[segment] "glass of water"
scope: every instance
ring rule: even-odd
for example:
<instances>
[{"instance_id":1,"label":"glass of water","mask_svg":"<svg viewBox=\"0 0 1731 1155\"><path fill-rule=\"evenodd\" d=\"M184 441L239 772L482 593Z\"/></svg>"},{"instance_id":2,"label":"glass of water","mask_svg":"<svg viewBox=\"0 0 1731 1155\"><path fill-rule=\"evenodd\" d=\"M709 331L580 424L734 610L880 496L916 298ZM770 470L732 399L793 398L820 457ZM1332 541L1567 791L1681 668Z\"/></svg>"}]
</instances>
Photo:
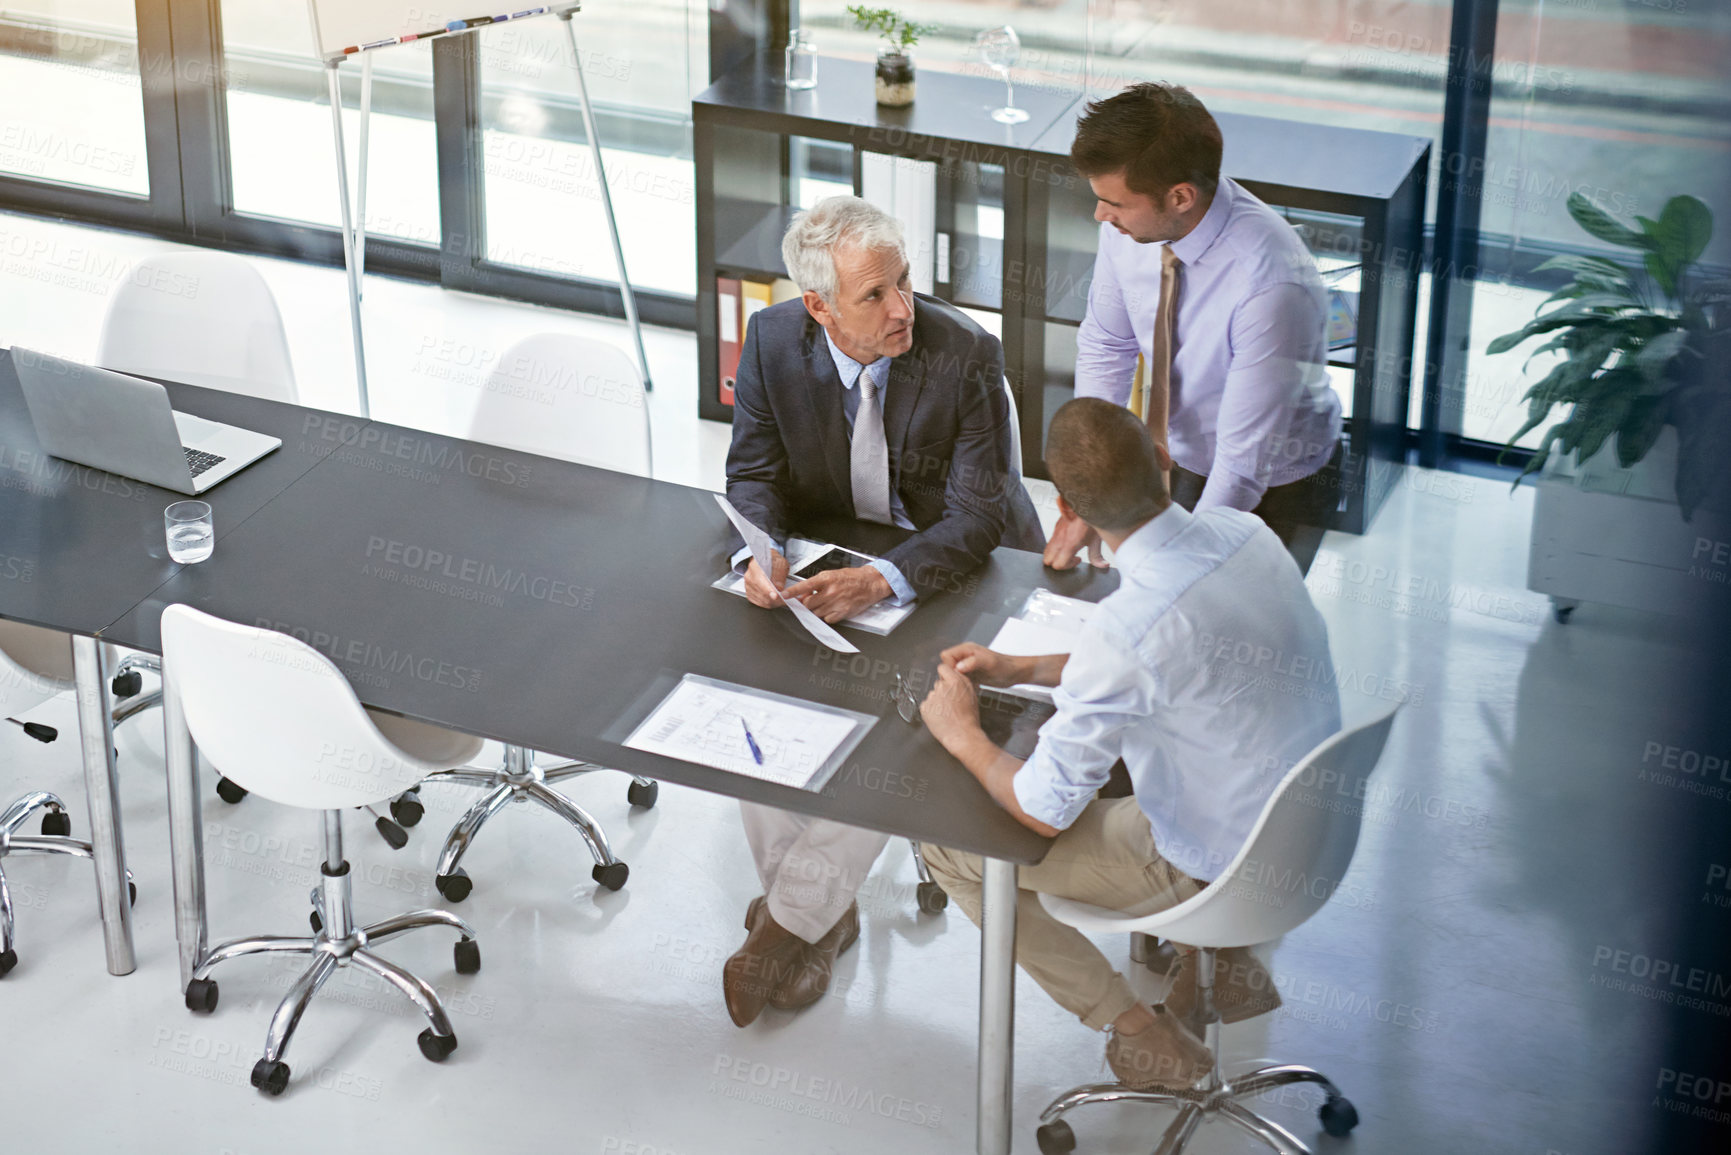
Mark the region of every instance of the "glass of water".
<instances>
[{"instance_id":1,"label":"glass of water","mask_svg":"<svg viewBox=\"0 0 1731 1155\"><path fill-rule=\"evenodd\" d=\"M214 532L211 505L201 501L179 501L167 507L164 514L169 557L176 563L185 564L199 563L209 558L214 551Z\"/></svg>"},{"instance_id":2,"label":"glass of water","mask_svg":"<svg viewBox=\"0 0 1731 1155\"><path fill-rule=\"evenodd\" d=\"M787 88L794 90L808 90L814 88L817 82L817 48L812 34L804 30L792 30L785 53L785 83Z\"/></svg>"}]
</instances>

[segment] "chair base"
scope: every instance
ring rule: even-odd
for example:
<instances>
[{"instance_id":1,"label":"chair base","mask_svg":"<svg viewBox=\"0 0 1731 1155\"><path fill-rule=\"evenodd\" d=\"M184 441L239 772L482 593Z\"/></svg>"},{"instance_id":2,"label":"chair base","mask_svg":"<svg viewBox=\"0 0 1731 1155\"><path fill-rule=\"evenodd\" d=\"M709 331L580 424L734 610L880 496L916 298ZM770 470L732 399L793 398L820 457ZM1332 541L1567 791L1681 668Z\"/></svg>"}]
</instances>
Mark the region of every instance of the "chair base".
<instances>
[{"instance_id":1,"label":"chair base","mask_svg":"<svg viewBox=\"0 0 1731 1155\"><path fill-rule=\"evenodd\" d=\"M209 976L215 967L234 958L266 953L310 956L308 966L297 976L270 1020L263 1056L254 1067L252 1085L268 1095L281 1095L291 1076L284 1058L300 1019L321 988L342 967L353 965L377 976L408 998L430 1022L417 1041L425 1057L441 1062L457 1048L456 1036L438 994L429 983L373 952L371 946L420 928L442 926L457 930L461 936L453 951L456 971L469 975L479 970L480 958L475 930L461 918L445 910L427 909L399 914L358 929L352 922L350 866L342 860L340 835L331 833L339 817L335 812L326 812L326 862L339 861L340 867L324 866L320 883L311 893L312 916L318 931L312 936L256 936L228 941L212 949L194 971L185 993L187 1007L200 1013L214 1011L220 992Z\"/></svg>"},{"instance_id":2,"label":"chair base","mask_svg":"<svg viewBox=\"0 0 1731 1155\"><path fill-rule=\"evenodd\" d=\"M582 837L595 862L591 876L606 889L619 890L628 879L629 867L614 855L605 832L587 811L550 787L553 782L608 768L566 759L546 765L538 764L534 750L506 745L504 765L490 769L467 766L431 773L422 784L446 782L485 787L487 792L453 825L442 850L435 871L435 886L448 901L461 902L470 892L472 884L459 864L481 828L510 802L532 803L562 819ZM629 797L633 805L653 806L656 796L656 783L633 774Z\"/></svg>"},{"instance_id":3,"label":"chair base","mask_svg":"<svg viewBox=\"0 0 1731 1155\"><path fill-rule=\"evenodd\" d=\"M1160 1139L1154 1155L1178 1155L1201 1125L1218 1117L1231 1122L1283 1155L1310 1155L1310 1148L1285 1128L1250 1109L1244 1101L1279 1087L1309 1082L1322 1087L1326 1095L1318 1114L1326 1132L1344 1136L1357 1122L1356 1110L1329 1078L1309 1067L1285 1064L1255 1068L1216 1088L1194 1088L1170 1091L1140 1091L1118 1083L1086 1085L1072 1090L1057 1098L1042 1112L1037 1137L1042 1155L1062 1155L1075 1149L1075 1139L1063 1117L1082 1106L1108 1102L1132 1102L1176 1106L1179 1111Z\"/></svg>"},{"instance_id":4,"label":"chair base","mask_svg":"<svg viewBox=\"0 0 1731 1155\"><path fill-rule=\"evenodd\" d=\"M1138 1090L1122 1083L1091 1084L1074 1089L1056 1098L1041 1114L1037 1138L1042 1155L1066 1155L1075 1149L1075 1137L1064 1116L1085 1105L1106 1102L1134 1102L1175 1106L1178 1112L1161 1137L1153 1155L1178 1155L1201 1125L1218 1117L1234 1124L1282 1155L1311 1155L1310 1148L1281 1125L1256 1113L1244 1102L1280 1087L1308 1082L1322 1088L1326 1097L1318 1112L1324 1131L1335 1136L1346 1136L1358 1122L1357 1112L1333 1082L1313 1068L1292 1064L1265 1065L1245 1071L1227 1080L1220 1068L1220 1022L1214 1003L1215 950L1198 946L1197 966L1198 1004L1196 1013L1214 1060L1212 1069L1197 1084L1183 1089Z\"/></svg>"},{"instance_id":5,"label":"chair base","mask_svg":"<svg viewBox=\"0 0 1731 1155\"><path fill-rule=\"evenodd\" d=\"M52 792L37 791L16 800L0 812L0 978L16 967L18 958L15 948L15 921L11 895L3 867L4 857L23 854L62 855L94 859L90 842L69 837L70 820L62 800ZM21 835L15 832L38 810L45 811L41 835ZM136 890L130 869L127 873L129 902L136 900Z\"/></svg>"}]
</instances>

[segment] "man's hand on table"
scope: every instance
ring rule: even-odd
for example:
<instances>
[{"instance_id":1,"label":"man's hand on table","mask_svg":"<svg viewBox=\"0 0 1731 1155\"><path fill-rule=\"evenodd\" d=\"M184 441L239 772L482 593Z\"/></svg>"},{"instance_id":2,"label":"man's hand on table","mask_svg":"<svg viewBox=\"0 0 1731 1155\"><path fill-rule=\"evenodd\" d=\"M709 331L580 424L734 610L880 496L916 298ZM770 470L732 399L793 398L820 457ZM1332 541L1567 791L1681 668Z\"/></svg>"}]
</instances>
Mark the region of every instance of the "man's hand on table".
<instances>
[{"instance_id":1,"label":"man's hand on table","mask_svg":"<svg viewBox=\"0 0 1731 1155\"><path fill-rule=\"evenodd\" d=\"M1029 660L999 653L977 643L967 642L948 648L940 654L942 666L951 667L979 684L991 686L1010 686L1027 680L1032 665Z\"/></svg>"},{"instance_id":2,"label":"man's hand on table","mask_svg":"<svg viewBox=\"0 0 1731 1155\"><path fill-rule=\"evenodd\" d=\"M788 571L788 564L785 557L778 551L772 551L772 575L767 579L755 559L750 561L744 575L744 585L746 596L752 604L765 608L774 608L780 605L782 600L782 588L786 582Z\"/></svg>"},{"instance_id":3,"label":"man's hand on table","mask_svg":"<svg viewBox=\"0 0 1731 1155\"><path fill-rule=\"evenodd\" d=\"M934 685L921 704L921 717L932 734L950 753L962 758L964 749L973 741L984 740L985 736L980 724L977 692L971 679L947 659L938 666Z\"/></svg>"},{"instance_id":4,"label":"man's hand on table","mask_svg":"<svg viewBox=\"0 0 1731 1155\"><path fill-rule=\"evenodd\" d=\"M846 619L894 593L887 579L875 567L863 566L825 571L788 587L783 591L786 597L798 599L819 618L832 624Z\"/></svg>"},{"instance_id":5,"label":"man's hand on table","mask_svg":"<svg viewBox=\"0 0 1731 1155\"><path fill-rule=\"evenodd\" d=\"M1046 566L1062 571L1074 568L1082 551L1086 548L1090 564L1097 568L1107 568L1099 535L1078 516L1061 514L1053 530L1043 554L1043 561Z\"/></svg>"}]
</instances>

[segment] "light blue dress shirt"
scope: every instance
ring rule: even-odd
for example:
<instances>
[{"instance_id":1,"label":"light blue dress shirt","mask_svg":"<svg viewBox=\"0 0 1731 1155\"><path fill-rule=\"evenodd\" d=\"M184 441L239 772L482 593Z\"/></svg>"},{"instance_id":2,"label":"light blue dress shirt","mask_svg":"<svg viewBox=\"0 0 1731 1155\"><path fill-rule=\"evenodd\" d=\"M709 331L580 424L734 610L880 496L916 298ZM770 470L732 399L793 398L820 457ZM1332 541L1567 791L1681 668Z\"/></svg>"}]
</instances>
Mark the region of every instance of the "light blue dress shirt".
<instances>
[{"instance_id":1,"label":"light blue dress shirt","mask_svg":"<svg viewBox=\"0 0 1731 1155\"><path fill-rule=\"evenodd\" d=\"M1274 533L1252 514L1222 507L1192 515L1175 504L1132 534L1114 555L1120 588L1101 601L1079 638L1053 696L1058 711L1042 728L1035 749L1012 783L1024 812L1058 829L1068 828L1108 779L1114 762L1123 758L1160 855L1197 880L1217 878L1245 843L1263 807L1285 773L1340 726L1339 695L1326 630L1295 565Z\"/></svg>"},{"instance_id":2,"label":"light blue dress shirt","mask_svg":"<svg viewBox=\"0 0 1731 1155\"><path fill-rule=\"evenodd\" d=\"M1169 244L1180 261L1168 444L1175 463L1208 479L1196 506L1198 511L1220 505L1253 510L1267 488L1300 480L1326 465L1341 434L1341 405L1326 372L1327 299L1312 257L1296 232L1279 214L1229 178L1222 178L1206 213L1189 234ZM1078 334L1076 394L1127 404L1137 353L1149 353L1160 300L1161 246L1141 243L1102 222L1087 314Z\"/></svg>"},{"instance_id":3,"label":"light blue dress shirt","mask_svg":"<svg viewBox=\"0 0 1731 1155\"><path fill-rule=\"evenodd\" d=\"M826 342L844 390L843 409L850 440L861 396L856 384L862 372L869 373L878 390L881 412L891 361L889 357L880 357L869 365L863 365L839 349L825 329ZM884 577L893 591L889 601L896 606L903 606L915 600L917 594L897 567L884 559L875 559L869 564ZM892 523L898 527L911 530L916 528L907 515L901 496L892 483L889 496ZM733 564L736 569L743 568L750 556L749 548L743 548L734 555ZM785 542L776 542L777 548L786 556Z\"/></svg>"}]
</instances>

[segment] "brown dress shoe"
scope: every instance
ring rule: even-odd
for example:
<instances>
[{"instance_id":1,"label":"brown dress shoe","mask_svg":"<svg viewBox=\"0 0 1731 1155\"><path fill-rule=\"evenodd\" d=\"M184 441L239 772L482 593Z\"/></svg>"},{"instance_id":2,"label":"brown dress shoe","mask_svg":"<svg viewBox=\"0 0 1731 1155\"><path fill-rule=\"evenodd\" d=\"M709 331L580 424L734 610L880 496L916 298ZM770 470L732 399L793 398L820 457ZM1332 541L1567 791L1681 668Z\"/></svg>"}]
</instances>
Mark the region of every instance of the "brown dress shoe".
<instances>
[{"instance_id":1,"label":"brown dress shoe","mask_svg":"<svg viewBox=\"0 0 1731 1155\"><path fill-rule=\"evenodd\" d=\"M1180 1090L1191 1086L1206 1075L1212 1066L1212 1053L1191 1031L1161 1005L1151 1007L1155 1021L1152 1025L1134 1034L1113 1033L1106 1046L1106 1057L1109 1067L1122 1084L1136 1090Z\"/></svg>"},{"instance_id":2,"label":"brown dress shoe","mask_svg":"<svg viewBox=\"0 0 1731 1155\"><path fill-rule=\"evenodd\" d=\"M740 950L728 959L723 968L723 994L729 1015L737 1026L744 1027L755 1021L777 987L801 968L804 941L774 921L765 903L760 900L748 911L748 935Z\"/></svg>"},{"instance_id":3,"label":"brown dress shoe","mask_svg":"<svg viewBox=\"0 0 1731 1155\"><path fill-rule=\"evenodd\" d=\"M826 993L830 986L835 962L859 937L860 925L857 903L852 903L837 922L817 943L806 945L802 955L801 965L771 993L769 1001L772 1006L784 1010L797 1010L813 1004Z\"/></svg>"},{"instance_id":4,"label":"brown dress shoe","mask_svg":"<svg viewBox=\"0 0 1731 1155\"><path fill-rule=\"evenodd\" d=\"M1222 1023L1230 1024L1273 1011L1283 1003L1272 976L1248 948L1229 948L1215 951L1214 1007ZM1182 950L1172 970L1172 983L1162 1004L1194 1031L1202 1027L1195 1019L1199 1011L1197 951Z\"/></svg>"}]
</instances>

